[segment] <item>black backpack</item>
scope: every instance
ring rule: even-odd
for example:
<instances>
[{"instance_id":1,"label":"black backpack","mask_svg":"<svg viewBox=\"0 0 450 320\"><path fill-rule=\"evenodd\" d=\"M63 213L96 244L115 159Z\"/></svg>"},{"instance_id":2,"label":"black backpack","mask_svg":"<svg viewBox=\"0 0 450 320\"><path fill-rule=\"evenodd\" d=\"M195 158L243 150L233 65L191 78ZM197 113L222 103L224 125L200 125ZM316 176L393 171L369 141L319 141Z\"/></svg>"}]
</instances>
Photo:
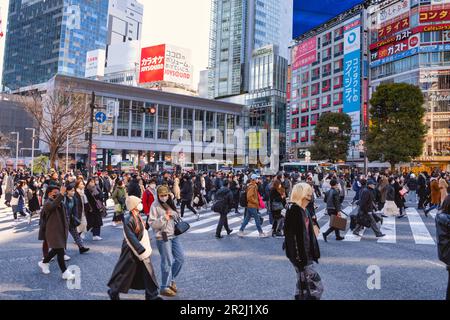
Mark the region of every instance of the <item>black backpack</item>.
<instances>
[{"instance_id":1,"label":"black backpack","mask_svg":"<svg viewBox=\"0 0 450 320\"><path fill-rule=\"evenodd\" d=\"M239 194L239 205L244 208L246 208L248 204L247 199L247 192L246 187L243 187Z\"/></svg>"}]
</instances>

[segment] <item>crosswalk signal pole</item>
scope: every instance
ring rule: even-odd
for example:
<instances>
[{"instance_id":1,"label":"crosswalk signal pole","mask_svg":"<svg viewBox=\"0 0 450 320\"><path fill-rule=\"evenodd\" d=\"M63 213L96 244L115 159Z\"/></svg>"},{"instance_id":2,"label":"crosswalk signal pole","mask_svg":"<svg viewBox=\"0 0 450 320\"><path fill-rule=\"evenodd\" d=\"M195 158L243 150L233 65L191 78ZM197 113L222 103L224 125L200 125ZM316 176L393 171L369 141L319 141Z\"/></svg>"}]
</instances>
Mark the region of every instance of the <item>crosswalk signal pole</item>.
<instances>
[{"instance_id":1,"label":"crosswalk signal pole","mask_svg":"<svg viewBox=\"0 0 450 320\"><path fill-rule=\"evenodd\" d=\"M94 117L95 103L95 92L92 92L90 107L90 116L89 133L88 154L87 163L88 169L88 173L89 177L92 176L93 172L92 163L91 157L92 157L93 134Z\"/></svg>"}]
</instances>

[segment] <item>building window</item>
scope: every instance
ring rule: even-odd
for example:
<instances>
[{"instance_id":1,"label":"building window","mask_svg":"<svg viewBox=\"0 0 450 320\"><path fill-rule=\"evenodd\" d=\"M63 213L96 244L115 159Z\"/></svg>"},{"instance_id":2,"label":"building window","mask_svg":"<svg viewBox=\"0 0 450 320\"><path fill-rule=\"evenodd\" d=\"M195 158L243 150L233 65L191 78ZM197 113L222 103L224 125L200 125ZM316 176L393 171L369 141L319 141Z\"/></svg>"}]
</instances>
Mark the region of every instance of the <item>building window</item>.
<instances>
[{"instance_id":1,"label":"building window","mask_svg":"<svg viewBox=\"0 0 450 320\"><path fill-rule=\"evenodd\" d=\"M293 132L291 136L291 142L294 143L298 143L299 141L299 133L297 132Z\"/></svg>"},{"instance_id":2,"label":"building window","mask_svg":"<svg viewBox=\"0 0 450 320\"><path fill-rule=\"evenodd\" d=\"M184 109L183 112L183 140L186 141L192 141L193 129L193 110L191 109Z\"/></svg>"},{"instance_id":3,"label":"building window","mask_svg":"<svg viewBox=\"0 0 450 320\"><path fill-rule=\"evenodd\" d=\"M312 70L312 79L311 79L312 81L316 80L320 78L320 68L316 68Z\"/></svg>"},{"instance_id":4,"label":"building window","mask_svg":"<svg viewBox=\"0 0 450 320\"><path fill-rule=\"evenodd\" d=\"M304 113L309 111L309 101L307 100L308 101L303 101L302 104L301 112Z\"/></svg>"},{"instance_id":5,"label":"building window","mask_svg":"<svg viewBox=\"0 0 450 320\"><path fill-rule=\"evenodd\" d=\"M342 76L338 76L334 77L334 84L333 88L335 89L342 88L343 84L343 76L341 75Z\"/></svg>"},{"instance_id":6,"label":"building window","mask_svg":"<svg viewBox=\"0 0 450 320\"><path fill-rule=\"evenodd\" d=\"M311 110L315 110L319 109L320 99L321 98L316 98L312 100L311 105Z\"/></svg>"},{"instance_id":7,"label":"building window","mask_svg":"<svg viewBox=\"0 0 450 320\"><path fill-rule=\"evenodd\" d=\"M303 131L301 133L301 137L300 141L303 142L308 142L308 136L309 138L308 130Z\"/></svg>"},{"instance_id":8,"label":"building window","mask_svg":"<svg viewBox=\"0 0 450 320\"><path fill-rule=\"evenodd\" d=\"M344 27L341 27L334 30L334 40L337 41L343 38L344 37L343 28Z\"/></svg>"},{"instance_id":9,"label":"building window","mask_svg":"<svg viewBox=\"0 0 450 320\"><path fill-rule=\"evenodd\" d=\"M331 59L331 47L326 49L323 52L323 56L322 60L323 58L322 62L323 62L327 61Z\"/></svg>"},{"instance_id":10,"label":"building window","mask_svg":"<svg viewBox=\"0 0 450 320\"><path fill-rule=\"evenodd\" d=\"M319 118L319 114L315 114L311 115L311 125L316 125Z\"/></svg>"},{"instance_id":11,"label":"building window","mask_svg":"<svg viewBox=\"0 0 450 320\"><path fill-rule=\"evenodd\" d=\"M309 71L308 71L304 73L303 72L301 79L302 83L310 82L309 81Z\"/></svg>"},{"instance_id":12,"label":"building window","mask_svg":"<svg viewBox=\"0 0 450 320\"><path fill-rule=\"evenodd\" d=\"M131 116L131 137L142 137L142 126L143 116L142 109L145 103L137 101L132 101Z\"/></svg>"},{"instance_id":13,"label":"building window","mask_svg":"<svg viewBox=\"0 0 450 320\"><path fill-rule=\"evenodd\" d=\"M157 138L160 139L164 140L168 140L169 136L168 134L169 128L169 106L167 105L159 105L158 110L158 134Z\"/></svg>"},{"instance_id":14,"label":"building window","mask_svg":"<svg viewBox=\"0 0 450 320\"><path fill-rule=\"evenodd\" d=\"M299 118L297 117L295 118L293 118L292 121L291 125L291 129L297 129L299 126Z\"/></svg>"},{"instance_id":15,"label":"building window","mask_svg":"<svg viewBox=\"0 0 450 320\"><path fill-rule=\"evenodd\" d=\"M320 84L319 83L315 83L311 85L311 93L312 97L313 95L317 95L319 92L320 88Z\"/></svg>"},{"instance_id":16,"label":"building window","mask_svg":"<svg viewBox=\"0 0 450 320\"><path fill-rule=\"evenodd\" d=\"M309 87L307 86L302 88L302 92L301 97L304 98L308 97L309 93L308 91Z\"/></svg>"},{"instance_id":17,"label":"building window","mask_svg":"<svg viewBox=\"0 0 450 320\"><path fill-rule=\"evenodd\" d=\"M291 114L294 115L298 114L299 113L298 104L293 104L291 108Z\"/></svg>"},{"instance_id":18,"label":"building window","mask_svg":"<svg viewBox=\"0 0 450 320\"><path fill-rule=\"evenodd\" d=\"M309 125L309 116L302 116L301 119L301 125L302 129L304 127L308 127Z\"/></svg>"},{"instance_id":19,"label":"building window","mask_svg":"<svg viewBox=\"0 0 450 320\"><path fill-rule=\"evenodd\" d=\"M343 59L341 59L334 62L334 73L337 73L343 71Z\"/></svg>"},{"instance_id":20,"label":"building window","mask_svg":"<svg viewBox=\"0 0 450 320\"><path fill-rule=\"evenodd\" d=\"M171 111L171 137L172 141L175 137L177 141L179 136L180 138L180 133L182 126L182 110L180 107L176 107L172 106Z\"/></svg>"},{"instance_id":21,"label":"building window","mask_svg":"<svg viewBox=\"0 0 450 320\"><path fill-rule=\"evenodd\" d=\"M330 95L326 95L328 96L324 96L322 99L322 107L325 108L329 107L331 106L331 102Z\"/></svg>"},{"instance_id":22,"label":"building window","mask_svg":"<svg viewBox=\"0 0 450 320\"><path fill-rule=\"evenodd\" d=\"M202 110L196 110L195 115L195 120L196 128L194 136L195 141L202 142L203 140L203 136L204 118L205 112Z\"/></svg>"},{"instance_id":23,"label":"building window","mask_svg":"<svg viewBox=\"0 0 450 320\"><path fill-rule=\"evenodd\" d=\"M326 80L322 81L322 92L327 92L331 90L331 79Z\"/></svg>"},{"instance_id":24,"label":"building window","mask_svg":"<svg viewBox=\"0 0 450 320\"><path fill-rule=\"evenodd\" d=\"M342 100L343 96L342 92L338 92L340 93L335 93L333 96L333 105L338 105L342 104Z\"/></svg>"},{"instance_id":25,"label":"building window","mask_svg":"<svg viewBox=\"0 0 450 320\"><path fill-rule=\"evenodd\" d=\"M144 127L144 137L148 139L154 139L155 118L155 115L149 114L147 113L143 116L145 116ZM154 106L155 105L151 103L147 103L145 104L147 108L150 107Z\"/></svg>"},{"instance_id":26,"label":"building window","mask_svg":"<svg viewBox=\"0 0 450 320\"><path fill-rule=\"evenodd\" d=\"M119 102L119 113L118 120L117 135L123 137L128 137L129 133L130 108L130 100L126 100L120 99Z\"/></svg>"},{"instance_id":27,"label":"building window","mask_svg":"<svg viewBox=\"0 0 450 320\"><path fill-rule=\"evenodd\" d=\"M337 57L343 54L344 48L344 44L342 43L340 43L334 46L334 57Z\"/></svg>"},{"instance_id":28,"label":"building window","mask_svg":"<svg viewBox=\"0 0 450 320\"><path fill-rule=\"evenodd\" d=\"M325 77L331 75L331 63L328 64L323 66L322 69L323 67L322 76Z\"/></svg>"}]
</instances>

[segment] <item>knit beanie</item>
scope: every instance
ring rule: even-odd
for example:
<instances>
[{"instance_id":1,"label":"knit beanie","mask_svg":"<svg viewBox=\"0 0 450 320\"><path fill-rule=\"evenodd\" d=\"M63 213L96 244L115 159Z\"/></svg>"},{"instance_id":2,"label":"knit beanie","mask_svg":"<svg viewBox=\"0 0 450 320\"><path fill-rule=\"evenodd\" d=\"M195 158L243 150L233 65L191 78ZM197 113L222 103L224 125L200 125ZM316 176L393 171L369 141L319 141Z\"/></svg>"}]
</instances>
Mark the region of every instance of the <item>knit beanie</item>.
<instances>
[{"instance_id":1,"label":"knit beanie","mask_svg":"<svg viewBox=\"0 0 450 320\"><path fill-rule=\"evenodd\" d=\"M142 200L137 197L133 196L129 196L128 198L127 196L125 203L128 210L131 211L137 207L141 202L141 201Z\"/></svg>"}]
</instances>

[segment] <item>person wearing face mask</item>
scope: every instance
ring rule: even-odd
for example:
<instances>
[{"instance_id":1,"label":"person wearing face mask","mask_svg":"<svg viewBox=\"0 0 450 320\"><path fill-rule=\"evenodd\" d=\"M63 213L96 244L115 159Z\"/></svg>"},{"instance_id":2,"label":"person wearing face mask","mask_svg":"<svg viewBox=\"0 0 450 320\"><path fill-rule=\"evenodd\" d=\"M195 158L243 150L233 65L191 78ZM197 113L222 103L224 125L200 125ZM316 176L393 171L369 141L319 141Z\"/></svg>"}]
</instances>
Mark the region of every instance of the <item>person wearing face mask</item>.
<instances>
[{"instance_id":1,"label":"person wearing face mask","mask_svg":"<svg viewBox=\"0 0 450 320\"><path fill-rule=\"evenodd\" d=\"M89 248L84 247L83 242L76 228L81 224L77 210L78 206L77 205L77 201L75 197L76 190L75 189L75 185L69 184L67 187L67 193L64 199L64 201L67 217L69 228L69 232L74 240L79 249L80 254L83 254L89 251Z\"/></svg>"},{"instance_id":2,"label":"person wearing face mask","mask_svg":"<svg viewBox=\"0 0 450 320\"><path fill-rule=\"evenodd\" d=\"M84 180L79 178L75 184L76 193L75 194L78 218L81 222L77 229L78 234L79 234L81 239L84 240L87 233L87 222L86 213L90 211L89 203L85 194L85 187Z\"/></svg>"},{"instance_id":3,"label":"person wearing face mask","mask_svg":"<svg viewBox=\"0 0 450 320\"><path fill-rule=\"evenodd\" d=\"M66 189L63 185L60 190L58 186L48 186L47 199L44 205L43 210L41 228L39 234L39 238L45 240L46 244L52 250L45 256L44 260L39 262L38 264L44 274L50 274L49 263L57 255L57 261L62 273L62 278L65 280L72 280L75 278L74 274L67 270L65 263L65 252L69 228L66 214L66 210L63 201L66 193Z\"/></svg>"},{"instance_id":4,"label":"person wearing face mask","mask_svg":"<svg viewBox=\"0 0 450 320\"><path fill-rule=\"evenodd\" d=\"M150 257L151 257L152 250L146 225L140 215L143 208L141 200L133 195L126 198L126 207L130 212L124 219L124 240L122 244L121 254L108 283L108 294L111 300L120 300L120 293L128 293L129 289L140 290L145 290L145 300L163 300L158 295L158 291L159 287Z\"/></svg>"},{"instance_id":5,"label":"person wearing face mask","mask_svg":"<svg viewBox=\"0 0 450 320\"><path fill-rule=\"evenodd\" d=\"M162 278L160 294L164 296L171 297L176 296L178 290L175 281L180 272L184 262L184 252L179 237L175 235L175 224L180 218L173 201L170 197L168 187L163 185L157 188L157 198L152 205L150 209L149 222L156 236L156 242L161 258L161 276Z\"/></svg>"},{"instance_id":6,"label":"person wearing face mask","mask_svg":"<svg viewBox=\"0 0 450 320\"><path fill-rule=\"evenodd\" d=\"M126 206L125 202L126 200L127 194L122 180L119 180L116 184L114 190L112 194L112 201L113 199L115 205L114 212L113 222L113 226L116 227L122 224L124 215L124 213Z\"/></svg>"},{"instance_id":7,"label":"person wearing face mask","mask_svg":"<svg viewBox=\"0 0 450 320\"><path fill-rule=\"evenodd\" d=\"M307 300L305 299L318 300L322 297L323 287L320 276L314 269L313 262L318 263L320 256L320 248L314 231L312 218L307 209L308 205L312 199L314 191L310 184L304 183L299 183L294 186L291 194L290 203L286 213L284 229L285 240L283 244L283 249L294 268L297 275L297 283L295 297L296 300Z\"/></svg>"},{"instance_id":8,"label":"person wearing face mask","mask_svg":"<svg viewBox=\"0 0 450 320\"><path fill-rule=\"evenodd\" d=\"M156 191L156 180L152 179L148 185L146 189L143 194L142 200L143 206L143 211L146 216L149 216L150 209L153 203L157 196Z\"/></svg>"}]
</instances>

